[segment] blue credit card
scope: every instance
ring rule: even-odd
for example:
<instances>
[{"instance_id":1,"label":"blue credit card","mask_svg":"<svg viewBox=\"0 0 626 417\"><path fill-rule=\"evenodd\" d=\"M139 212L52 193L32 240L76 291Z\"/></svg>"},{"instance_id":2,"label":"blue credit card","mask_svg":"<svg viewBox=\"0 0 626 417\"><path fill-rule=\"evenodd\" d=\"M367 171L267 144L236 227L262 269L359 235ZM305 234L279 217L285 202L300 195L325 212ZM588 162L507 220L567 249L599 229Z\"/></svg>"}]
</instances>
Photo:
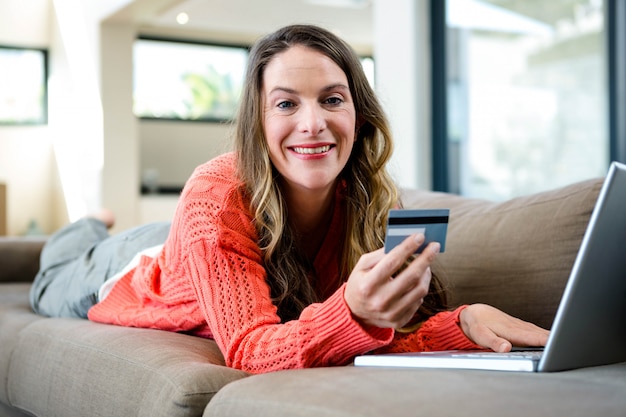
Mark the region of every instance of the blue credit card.
<instances>
[{"instance_id":1,"label":"blue credit card","mask_svg":"<svg viewBox=\"0 0 626 417\"><path fill-rule=\"evenodd\" d=\"M445 247L449 215L449 209L400 209L396 210L390 210L387 222L387 228L384 247L386 254L409 236L416 233L423 233L425 236L425 242L415 253L421 253L426 246L431 242L439 242L441 247L440 252L445 252Z\"/></svg>"}]
</instances>

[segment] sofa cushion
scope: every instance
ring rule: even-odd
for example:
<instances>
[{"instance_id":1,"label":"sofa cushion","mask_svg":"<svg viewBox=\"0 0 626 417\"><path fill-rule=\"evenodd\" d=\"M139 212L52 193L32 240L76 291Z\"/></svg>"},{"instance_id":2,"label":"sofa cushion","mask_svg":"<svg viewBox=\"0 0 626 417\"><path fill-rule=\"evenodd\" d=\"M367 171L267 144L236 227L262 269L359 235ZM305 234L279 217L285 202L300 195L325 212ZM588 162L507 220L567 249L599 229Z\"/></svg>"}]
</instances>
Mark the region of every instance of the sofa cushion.
<instances>
[{"instance_id":1,"label":"sofa cushion","mask_svg":"<svg viewBox=\"0 0 626 417\"><path fill-rule=\"evenodd\" d=\"M223 358L215 342L211 340L157 330L130 328L99 324L85 320L50 318L33 322L20 332L10 361L8 373L8 404L37 416L89 417L102 416L194 416L201 415L207 403L221 387L248 374L224 366Z\"/></svg>"},{"instance_id":2,"label":"sofa cushion","mask_svg":"<svg viewBox=\"0 0 626 417\"><path fill-rule=\"evenodd\" d=\"M513 315L535 323L543 327L550 328L603 180L600 178L581 182L557 189L500 202L471 199L449 194L424 191L405 191L402 196L405 208L450 208L450 219L446 244L446 252L439 256L437 265L432 269L451 284L452 300L455 304L482 302L493 305Z\"/></svg>"},{"instance_id":3,"label":"sofa cushion","mask_svg":"<svg viewBox=\"0 0 626 417\"><path fill-rule=\"evenodd\" d=\"M28 299L28 295L30 284L24 283L20 283L8 284L4 283L0 285L0 403L8 403L7 378L11 355L14 350L17 343L18 335L21 329L34 322L44 318L34 315L30 309ZM2 417L6 413L0 413Z\"/></svg>"},{"instance_id":4,"label":"sofa cushion","mask_svg":"<svg viewBox=\"0 0 626 417\"><path fill-rule=\"evenodd\" d=\"M549 416L587 417L592 416L623 417L626 407L626 363L557 373L537 373L455 370L342 367L283 371L255 376L234 382L223 388L208 405L203 417L305 416L328 417L378 417L382 416L409 417L508 416L512 417Z\"/></svg>"},{"instance_id":5,"label":"sofa cushion","mask_svg":"<svg viewBox=\"0 0 626 417\"><path fill-rule=\"evenodd\" d=\"M31 416L26 414L1 402L0 403L0 416L5 417L33 417Z\"/></svg>"}]
</instances>

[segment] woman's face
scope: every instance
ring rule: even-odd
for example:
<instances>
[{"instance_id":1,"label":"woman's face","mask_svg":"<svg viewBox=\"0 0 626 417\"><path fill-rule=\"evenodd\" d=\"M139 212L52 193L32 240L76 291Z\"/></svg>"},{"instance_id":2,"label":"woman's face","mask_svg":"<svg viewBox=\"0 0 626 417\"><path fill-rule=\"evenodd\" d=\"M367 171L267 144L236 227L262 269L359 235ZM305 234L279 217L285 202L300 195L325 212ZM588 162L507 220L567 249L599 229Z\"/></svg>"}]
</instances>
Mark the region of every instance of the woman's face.
<instances>
[{"instance_id":1,"label":"woman's face","mask_svg":"<svg viewBox=\"0 0 626 417\"><path fill-rule=\"evenodd\" d=\"M263 110L263 126L272 163L282 176L287 192L305 192L315 191L328 192L334 188L335 181L349 159L355 139L356 114L346 75L331 59L319 52L303 46L294 46L272 58L264 71L262 92Z\"/></svg>"}]
</instances>

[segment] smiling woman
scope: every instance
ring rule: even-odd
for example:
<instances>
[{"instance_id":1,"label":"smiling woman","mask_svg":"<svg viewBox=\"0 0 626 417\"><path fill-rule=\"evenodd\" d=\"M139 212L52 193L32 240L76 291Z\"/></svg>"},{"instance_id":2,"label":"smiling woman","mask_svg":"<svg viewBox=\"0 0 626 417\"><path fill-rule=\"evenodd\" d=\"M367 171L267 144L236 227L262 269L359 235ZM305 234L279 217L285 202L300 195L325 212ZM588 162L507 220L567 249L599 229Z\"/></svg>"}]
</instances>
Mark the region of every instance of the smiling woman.
<instances>
[{"instance_id":1,"label":"smiling woman","mask_svg":"<svg viewBox=\"0 0 626 417\"><path fill-rule=\"evenodd\" d=\"M548 332L528 323L517 321L497 310L465 305L448 311L445 291L430 267L441 247L433 241L419 254L413 255L425 240L421 232L410 236L386 254L382 248L388 211L399 205L397 189L385 169L393 148L389 125L356 54L341 38L317 26L296 25L283 28L259 40L251 50L241 103L236 121L235 150L199 165L185 185L172 223L151 224L109 236L103 218L86 218L67 226L50 238L42 253L41 269L31 290L32 308L45 315L87 317L94 321L127 326L156 328L214 338L229 366L255 373L284 369L348 364L355 356L371 351L406 351L487 347L511 349L509 339L518 344L541 344Z\"/></svg>"}]
</instances>

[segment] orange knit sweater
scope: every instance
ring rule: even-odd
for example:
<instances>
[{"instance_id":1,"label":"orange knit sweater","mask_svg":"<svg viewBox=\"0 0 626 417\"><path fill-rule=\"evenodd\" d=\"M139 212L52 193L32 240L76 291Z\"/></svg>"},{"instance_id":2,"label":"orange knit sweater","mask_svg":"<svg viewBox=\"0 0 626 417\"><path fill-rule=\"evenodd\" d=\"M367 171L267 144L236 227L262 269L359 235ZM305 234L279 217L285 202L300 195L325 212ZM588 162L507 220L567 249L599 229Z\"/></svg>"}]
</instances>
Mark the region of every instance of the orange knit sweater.
<instances>
[{"instance_id":1,"label":"orange knit sweater","mask_svg":"<svg viewBox=\"0 0 626 417\"><path fill-rule=\"evenodd\" d=\"M235 176L235 156L230 152L198 167L183 190L169 236L160 255L155 258L143 257L138 266L120 279L106 298L89 310L88 317L93 321L129 326L163 329L214 338L224 355L227 365L253 373L258 373L284 369L348 364L356 355L375 350L394 351L460 349L477 347L462 333L457 321L462 307L453 312L440 313L426 321L418 331L407 335L395 334L393 329L365 328L355 321L344 300L344 283L340 280L338 259L342 214L337 203L331 226L314 264L318 276L324 280L321 290L324 301L305 307L298 320L282 323L271 300L256 231L246 198L241 194L241 184Z\"/></svg>"}]
</instances>

